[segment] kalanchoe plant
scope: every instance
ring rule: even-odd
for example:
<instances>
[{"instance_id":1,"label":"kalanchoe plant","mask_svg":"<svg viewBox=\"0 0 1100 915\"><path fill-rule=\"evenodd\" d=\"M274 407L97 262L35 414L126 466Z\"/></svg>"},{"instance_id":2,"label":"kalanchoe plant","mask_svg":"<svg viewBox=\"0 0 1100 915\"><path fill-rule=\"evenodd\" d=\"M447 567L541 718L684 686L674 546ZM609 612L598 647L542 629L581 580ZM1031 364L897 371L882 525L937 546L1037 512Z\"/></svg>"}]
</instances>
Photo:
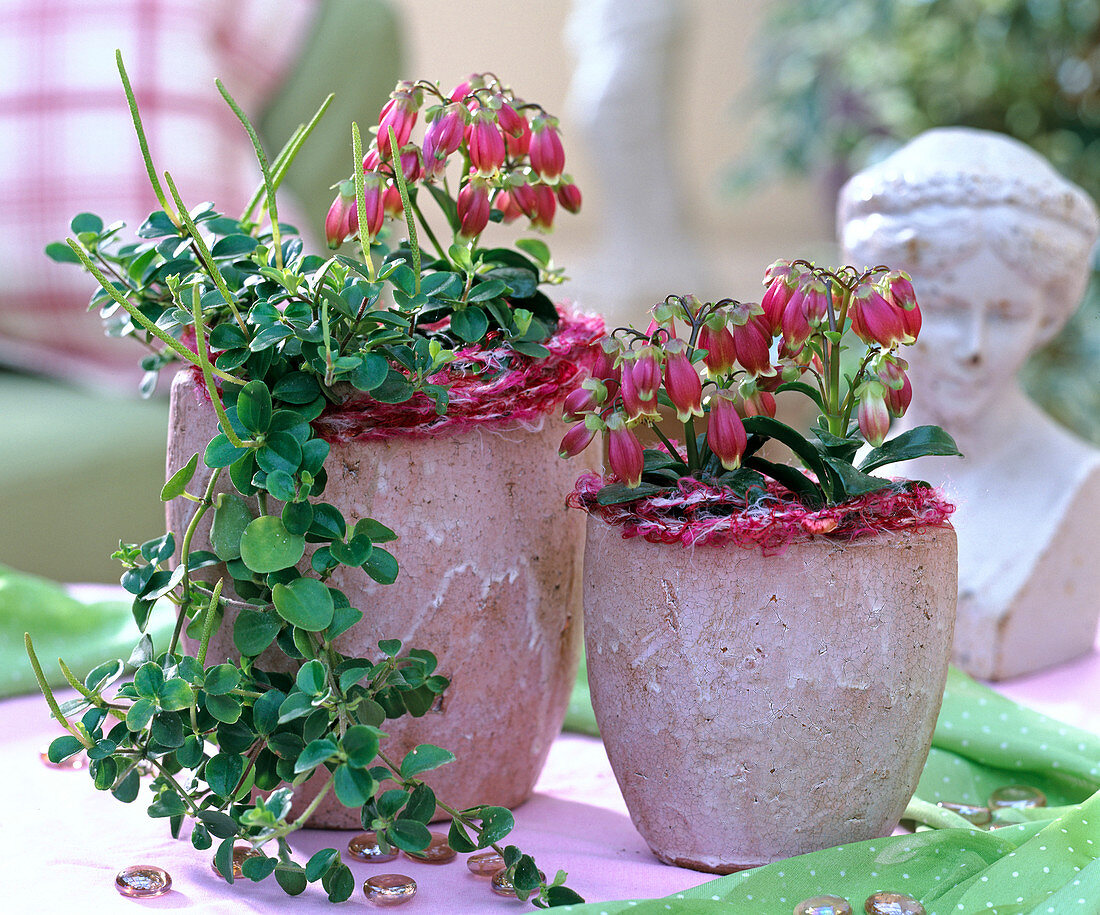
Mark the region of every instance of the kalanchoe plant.
<instances>
[{"instance_id":1,"label":"kalanchoe plant","mask_svg":"<svg viewBox=\"0 0 1100 915\"><path fill-rule=\"evenodd\" d=\"M691 296L670 296L652 309L653 319L646 332L621 327L602 341L602 353L589 379L565 403L566 418L576 423L561 441L562 456L577 455L602 431L606 439L609 463L616 478L598 493L598 504L612 505L671 490L685 477L744 493L772 477L812 510L900 484L869 474L881 466L922 456L959 454L952 438L937 426L920 426L886 441L892 417L903 416L913 395L899 347L915 342L921 326L920 310L908 275L885 268L828 270L800 260L774 262L765 273L765 293L760 304L729 300L706 304ZM775 418L777 393L796 392L810 398L820 412L810 439ZM773 438L794 453L808 473L766 459L758 452ZM668 439L657 423L673 411L684 430L682 444ZM662 447L644 450L635 432L638 427L650 427ZM856 455L865 443L872 449L857 462Z\"/></svg>"},{"instance_id":2,"label":"kalanchoe plant","mask_svg":"<svg viewBox=\"0 0 1100 915\"><path fill-rule=\"evenodd\" d=\"M208 203L187 209L167 172L164 189L149 158L140 119L120 56L118 63L153 188L163 206L142 225L136 242L120 242L121 228L84 213L73 221L74 238L48 249L54 259L78 261L101 282L93 299L114 334L135 337L147 346L145 391L152 390L159 369L173 362L191 363L218 415L219 429L206 448L173 472L160 495L194 504L186 527L141 544L123 544L116 553L142 634L157 600L174 605L177 622L168 648L158 653L143 633L127 664L111 660L79 681L61 664L78 697L59 706L47 686L28 636L27 650L53 714L66 731L48 750L54 762L86 750L94 785L129 804L143 794L141 774L151 772L149 815L168 819L174 836L188 823L195 848L212 848L217 871L232 884L234 843L246 843L259 853L243 861L243 875L253 881L274 877L291 896L318 880L334 903L350 898L356 883L336 848L323 849L303 864L296 862L287 839L328 795L359 811L363 827L377 832L382 843L415 853L430 843L428 823L439 809L451 819L449 842L460 853L490 846L503 855L518 896L542 907L581 901L560 872L547 884L529 855L502 843L514 824L509 810L486 805L457 810L436 796L421 776L455 758L447 749L421 744L398 760L381 748L387 719L424 715L448 686L431 652L384 639L373 657L346 657L334 643L364 615L328 579L342 565L384 584L395 581L399 564L383 546L396 537L374 518L346 519L338 506L323 501L329 446L309 424L344 390L364 392L382 403L400 403L421 392L446 412L447 386L430 380L450 359L456 341L511 348L530 357L553 324L537 290L541 269L518 253L454 244L437 262L422 264L411 211L414 197L402 173L385 178L385 156L405 143L424 84L397 94L381 115L379 182L393 181L408 218L409 238L391 251L364 238L363 259L307 255L294 229L279 222L275 189L316 120L300 128L270 165L246 116L218 84L255 144L264 182L241 218L223 216ZM476 109L482 132L507 119L513 134L523 131L496 82L492 91L459 94L463 112ZM240 659L207 664L209 639L230 605L234 612L232 637ZM518 158L483 159L465 139L441 128L432 134L437 149L468 149L488 180L498 180L495 167ZM325 782L304 811L291 818L292 788L319 774ZM356 174L351 212L364 213L371 182ZM210 551L192 547L199 522L210 515ZM283 673L270 668L259 656L272 650L281 656ZM548 141L539 161L552 172L556 147ZM529 247L549 271L549 257L541 243ZM233 491L216 493L227 478Z\"/></svg>"},{"instance_id":3,"label":"kalanchoe plant","mask_svg":"<svg viewBox=\"0 0 1100 915\"><path fill-rule=\"evenodd\" d=\"M424 81L399 83L382 110L376 134L362 158L362 175L354 175L339 185L325 224L327 242L333 249L355 235L374 243L390 218L407 221L412 239L417 227L428 237L436 257L425 264L425 280L410 303L408 292L395 297L404 308L419 308L418 325L429 325L447 317L453 336L468 344L502 339L518 352L537 356L546 354L541 344L553 331L559 318L552 302L538 287L540 282L559 283L563 274L553 265L546 244L538 239L519 239L513 248L481 246L482 237L494 222L510 223L526 216L532 229L551 230L558 204L573 214L581 209L581 192L563 171L565 158L556 119L536 104L523 102L493 74L474 74L446 95L437 85ZM421 206L429 198L443 219L450 237L436 231ZM413 132L421 112L426 125L422 141L413 142ZM411 251L400 245L394 253L417 265ZM363 190L356 205L356 185L361 179Z\"/></svg>"}]
</instances>

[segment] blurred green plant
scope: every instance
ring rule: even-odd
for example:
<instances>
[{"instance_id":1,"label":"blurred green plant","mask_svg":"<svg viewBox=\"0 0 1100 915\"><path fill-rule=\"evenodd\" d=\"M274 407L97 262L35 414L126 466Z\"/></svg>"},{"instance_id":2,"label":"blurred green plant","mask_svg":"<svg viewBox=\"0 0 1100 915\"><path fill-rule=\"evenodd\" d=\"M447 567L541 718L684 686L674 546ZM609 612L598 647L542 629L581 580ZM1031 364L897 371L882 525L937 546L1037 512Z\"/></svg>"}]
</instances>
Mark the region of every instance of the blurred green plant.
<instances>
[{"instance_id":1,"label":"blurred green plant","mask_svg":"<svg viewBox=\"0 0 1100 915\"><path fill-rule=\"evenodd\" d=\"M735 175L737 185L755 184L785 173L809 173L823 177L833 192L849 174L887 155L913 136L933 127L959 125L998 131L1020 139L1050 159L1053 165L1095 197L1100 196L1100 0L791 0L777 6L764 27L757 91L765 112L755 157ZM1059 336L1033 358L1022 374L1025 387L1056 419L1100 444L1100 388L1089 382L1100 365L1100 280L1096 274L1083 306Z\"/></svg>"}]
</instances>

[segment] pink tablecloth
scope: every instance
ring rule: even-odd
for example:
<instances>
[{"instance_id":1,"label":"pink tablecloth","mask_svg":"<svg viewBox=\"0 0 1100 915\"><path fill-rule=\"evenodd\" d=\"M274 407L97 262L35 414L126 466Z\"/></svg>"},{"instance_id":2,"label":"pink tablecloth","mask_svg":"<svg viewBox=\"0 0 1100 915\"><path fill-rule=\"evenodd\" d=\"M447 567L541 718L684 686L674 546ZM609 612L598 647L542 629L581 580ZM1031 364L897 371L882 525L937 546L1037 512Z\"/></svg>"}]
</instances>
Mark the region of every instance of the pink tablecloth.
<instances>
[{"instance_id":1,"label":"pink tablecloth","mask_svg":"<svg viewBox=\"0 0 1100 915\"><path fill-rule=\"evenodd\" d=\"M0 702L0 722L7 737L0 749L0 763L5 795L0 822L0 857L6 877L0 909L6 912L70 913L77 907L95 913L190 909L204 913L285 911L332 912L319 885L312 885L286 909L287 898L272 880L257 885L244 880L231 888L209 870L212 851L197 852L186 838L176 842L167 835L167 823L146 818L141 800L126 806L93 789L85 772L48 770L37 757L57 731L41 698L31 696ZM564 734L555 744L533 799L516 810L517 828L513 837L549 873L560 867L570 872L569 883L590 900L665 895L710 879L706 875L657 863L632 825L599 740ZM461 857L447 865L433 866L402 859L381 865L351 864L359 883L375 873L405 873L420 886L417 898L399 909L404 913L487 913L532 910L491 893L487 880L469 874ZM1053 671L998 685L1002 692L1051 716L1100 733L1100 650ZM118 896L113 877L123 866L152 862L170 871L174 891L158 899L138 902ZM344 849L351 832L303 831L291 841L302 860L324 846ZM348 905L373 909L358 891Z\"/></svg>"}]
</instances>

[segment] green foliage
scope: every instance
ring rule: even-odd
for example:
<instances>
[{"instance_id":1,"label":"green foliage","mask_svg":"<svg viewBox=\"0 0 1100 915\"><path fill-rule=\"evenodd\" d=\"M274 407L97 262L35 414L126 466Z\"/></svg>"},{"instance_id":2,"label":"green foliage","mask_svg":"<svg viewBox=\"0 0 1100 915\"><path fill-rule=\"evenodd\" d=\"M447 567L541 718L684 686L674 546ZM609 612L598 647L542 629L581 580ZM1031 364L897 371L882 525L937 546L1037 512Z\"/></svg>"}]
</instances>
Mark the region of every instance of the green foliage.
<instances>
[{"instance_id":1,"label":"green foliage","mask_svg":"<svg viewBox=\"0 0 1100 915\"><path fill-rule=\"evenodd\" d=\"M269 166L257 144L267 210L277 224L265 226L249 209L239 220L222 215L207 203L186 211L169 176L166 180L175 208L159 186L141 134L140 117L129 93L135 124L162 209L149 216L132 243L91 213L73 219L74 241L46 250L57 261L81 263L101 281L93 300L112 336L136 338L150 347L143 390L150 394L160 369L184 360L198 367L220 425L206 448L171 474L159 496L193 507L184 529L116 551L140 629L158 598L175 604L179 622L167 651L155 656L148 636L133 651L134 677L114 689L125 668L121 660L105 662L89 674L79 696L57 712L68 733L50 744L49 759L57 762L86 749L94 786L129 804L144 795L150 816L167 818L175 835L189 816L196 850L213 847L215 870L232 884L234 843L277 850L245 861L242 874L252 882L273 877L287 894L296 896L318 881L332 903L346 901L355 891L355 878L333 848L297 865L286 840L331 792L395 846L415 853L431 841L426 824L439 808L478 836L478 847L505 837L514 820L500 807L457 811L438 798L418 777L454 759L449 750L421 744L400 761L389 759L382 745L385 719L424 715L449 685L431 652L384 639L375 658L344 656L335 640L364 616L328 579L340 565L387 585L400 574L396 556L380 546L397 540L393 530L373 518L346 518L338 507L322 501L329 447L309 423L351 386L381 402L400 403L422 392L446 412L447 387L427 382L451 360L457 343L529 352L554 331L556 311L537 286L556 276L542 243L517 251L459 246L413 271L422 258L415 242L372 249L382 262L307 255L295 229L277 222L273 189L289 158ZM326 783L301 816L290 820L290 787L313 775ZM211 635L228 625L240 658L205 663ZM209 525L211 551L190 549L199 524ZM248 121L222 87L223 94L256 142ZM193 655L184 652L184 631L199 645ZM143 792L140 772L152 771ZM64 717L83 713L79 726Z\"/></svg>"}]
</instances>

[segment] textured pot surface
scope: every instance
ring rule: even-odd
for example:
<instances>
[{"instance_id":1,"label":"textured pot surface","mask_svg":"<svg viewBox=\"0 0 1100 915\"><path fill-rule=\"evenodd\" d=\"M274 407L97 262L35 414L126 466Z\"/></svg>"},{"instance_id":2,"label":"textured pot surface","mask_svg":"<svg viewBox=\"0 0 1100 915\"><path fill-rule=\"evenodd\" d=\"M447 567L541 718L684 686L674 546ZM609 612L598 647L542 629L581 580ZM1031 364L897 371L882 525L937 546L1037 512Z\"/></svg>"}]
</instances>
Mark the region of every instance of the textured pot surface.
<instances>
[{"instance_id":1,"label":"textured pot surface","mask_svg":"<svg viewBox=\"0 0 1100 915\"><path fill-rule=\"evenodd\" d=\"M432 650L440 660L437 672L452 680L441 704L421 718L385 722L383 749L397 759L420 742L438 745L454 752L458 760L424 777L443 801L460 808L477 804L513 806L528 798L564 717L578 662L584 517L563 507L578 468L556 456L564 424L546 417L540 429L479 430L420 438L398 437L372 442L334 444L326 464L330 481L321 499L338 506L348 520L371 516L395 530L400 539L387 545L402 567L395 585L379 586L363 572L342 567L330 579L365 616L359 624L337 640L337 648L347 655L378 658L377 641L396 637L408 648ZM168 453L170 472L204 449L216 426L212 407L197 396L185 372L173 384ZM342 807L330 794L310 820L312 827L359 828L358 812ZM207 664L235 655L231 626L224 623L212 641ZM178 500L168 505L168 520L176 531L192 504ZM208 548L209 523L201 524L191 548Z\"/></svg>"},{"instance_id":2,"label":"textured pot surface","mask_svg":"<svg viewBox=\"0 0 1100 915\"><path fill-rule=\"evenodd\" d=\"M821 539L792 544L784 555L765 557L756 549L699 546L693 550L621 537L621 530L589 516L585 563L585 633L592 700L609 758L636 827L659 858L673 864L724 873L831 846L889 834L896 825L919 779L942 698L953 632L957 584L955 533L949 528L873 536L847 544Z\"/></svg>"}]
</instances>

